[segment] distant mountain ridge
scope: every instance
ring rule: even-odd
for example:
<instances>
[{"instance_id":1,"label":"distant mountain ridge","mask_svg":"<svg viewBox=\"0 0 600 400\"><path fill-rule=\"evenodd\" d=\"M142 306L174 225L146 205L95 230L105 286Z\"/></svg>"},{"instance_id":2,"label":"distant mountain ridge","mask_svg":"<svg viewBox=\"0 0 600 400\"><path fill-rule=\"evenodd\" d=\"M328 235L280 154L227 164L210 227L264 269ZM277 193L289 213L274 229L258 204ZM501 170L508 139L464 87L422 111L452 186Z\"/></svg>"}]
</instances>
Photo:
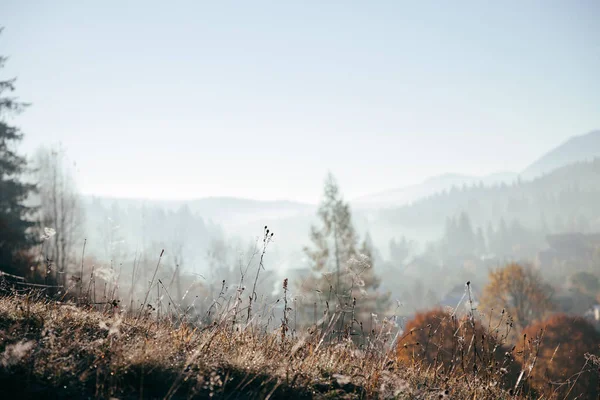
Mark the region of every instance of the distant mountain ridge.
<instances>
[{"instance_id":1,"label":"distant mountain ridge","mask_svg":"<svg viewBox=\"0 0 600 400\"><path fill-rule=\"evenodd\" d=\"M600 156L600 130L596 130L582 135L572 137L562 144L548 152L534 162L520 173L522 179L530 180L549 173L557 169L576 162L589 161Z\"/></svg>"},{"instance_id":2,"label":"distant mountain ridge","mask_svg":"<svg viewBox=\"0 0 600 400\"><path fill-rule=\"evenodd\" d=\"M443 232L447 218L453 218L463 212L467 213L473 226L488 229L490 224L498 228L502 218L509 228L516 222L527 229L545 232L600 232L600 158L596 158L592 161L580 161L558 168L543 176L532 180L521 180L505 186L471 186L464 189L446 192L440 192L412 203L380 210L376 218L379 220L371 223L380 230L386 229L410 233L414 237L419 234L418 240L431 240Z\"/></svg>"},{"instance_id":3,"label":"distant mountain ridge","mask_svg":"<svg viewBox=\"0 0 600 400\"><path fill-rule=\"evenodd\" d=\"M431 195L445 190L449 190L453 187L460 187L464 185L470 186L475 184L492 185L502 183L508 184L516 180L519 174L512 172L500 172L484 176L475 176L456 174L446 174L429 178L419 184L389 190L355 199L352 203L359 208L370 207L391 207L405 205Z\"/></svg>"},{"instance_id":4,"label":"distant mountain ridge","mask_svg":"<svg viewBox=\"0 0 600 400\"><path fill-rule=\"evenodd\" d=\"M95 202L108 206L115 204L125 208L129 206L139 206L160 207L166 210L176 210L181 207L188 206L191 212L201 217L222 224L237 223L245 223L253 221L259 221L265 218L276 218L287 217L307 213L312 213L316 206L311 204L284 200L271 200L267 201L232 197L210 197L187 200L158 200L146 199L114 198L98 196L84 196L84 200L89 204Z\"/></svg>"},{"instance_id":5,"label":"distant mountain ridge","mask_svg":"<svg viewBox=\"0 0 600 400\"><path fill-rule=\"evenodd\" d=\"M491 186L503 183L510 184L518 179L531 180L573 163L588 161L600 156L600 130L595 130L586 134L575 136L543 155L520 173L506 171L480 176L449 173L429 178L418 184L384 191L360 197L351 201L353 206L360 209L385 208L403 206L441 192L457 187L477 185L481 183L485 186ZM316 205L286 200L258 200L223 196L184 200L153 200L84 196L89 199L97 199L103 202L116 202L122 205L137 204L159 205L167 209L175 209L185 204L194 212L205 217L223 221L240 220L263 218L267 216L290 216L314 211Z\"/></svg>"},{"instance_id":6,"label":"distant mountain ridge","mask_svg":"<svg viewBox=\"0 0 600 400\"><path fill-rule=\"evenodd\" d=\"M508 172L500 172L480 177L460 174L445 174L427 179L419 184L384 191L355 199L353 203L356 207L364 208L383 207L381 208L403 206L440 192L456 187L476 185L482 183L486 186L502 183L509 184L517 179L532 180L552 172L558 169L575 163L589 161L600 156L600 130L595 130L588 133L572 137L562 144L543 155L520 173Z\"/></svg>"}]
</instances>

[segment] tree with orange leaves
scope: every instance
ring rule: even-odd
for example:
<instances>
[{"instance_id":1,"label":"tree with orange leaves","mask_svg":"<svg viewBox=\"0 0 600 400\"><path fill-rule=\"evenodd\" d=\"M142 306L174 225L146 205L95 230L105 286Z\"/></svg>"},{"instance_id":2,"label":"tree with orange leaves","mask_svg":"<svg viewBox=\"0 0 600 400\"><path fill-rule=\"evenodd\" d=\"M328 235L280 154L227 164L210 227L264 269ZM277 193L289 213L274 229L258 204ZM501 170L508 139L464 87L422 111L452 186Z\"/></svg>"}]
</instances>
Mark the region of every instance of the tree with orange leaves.
<instances>
[{"instance_id":1,"label":"tree with orange leaves","mask_svg":"<svg viewBox=\"0 0 600 400\"><path fill-rule=\"evenodd\" d=\"M554 308L551 300L552 288L544 282L541 276L530 267L526 267L516 263L512 263L489 273L489 280L483 291L481 301L480 310L489 310L493 309L497 311L504 310L511 316L516 327L520 330L537 320L543 317Z\"/></svg>"},{"instance_id":2,"label":"tree with orange leaves","mask_svg":"<svg viewBox=\"0 0 600 400\"><path fill-rule=\"evenodd\" d=\"M526 366L533 366L529 380L531 385L542 394L550 398L557 398L564 399L568 398L597 399L600 394L598 376L598 367L589 362L587 354L596 356L600 355L600 334L585 318L563 314L557 314L544 321L527 327L523 332L523 339L517 347L516 357Z\"/></svg>"},{"instance_id":3,"label":"tree with orange leaves","mask_svg":"<svg viewBox=\"0 0 600 400\"><path fill-rule=\"evenodd\" d=\"M406 365L419 365L436 369L440 367L446 374L459 373L475 374L480 378L486 378L498 382L514 384L520 371L520 365L502 345L504 338L489 334L487 329L471 315L460 318L453 312L440 309L436 309L427 312L419 313L405 326L404 334L399 340L397 346L397 359L399 363Z\"/></svg>"}]
</instances>

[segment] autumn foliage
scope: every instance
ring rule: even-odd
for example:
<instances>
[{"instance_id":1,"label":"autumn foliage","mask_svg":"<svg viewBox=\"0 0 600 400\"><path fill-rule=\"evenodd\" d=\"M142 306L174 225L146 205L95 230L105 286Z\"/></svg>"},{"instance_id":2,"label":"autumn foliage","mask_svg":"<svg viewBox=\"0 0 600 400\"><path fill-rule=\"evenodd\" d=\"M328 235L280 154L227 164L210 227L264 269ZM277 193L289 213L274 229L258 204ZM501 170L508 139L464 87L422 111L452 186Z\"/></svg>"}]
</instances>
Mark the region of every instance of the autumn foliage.
<instances>
[{"instance_id":1,"label":"autumn foliage","mask_svg":"<svg viewBox=\"0 0 600 400\"><path fill-rule=\"evenodd\" d=\"M551 301L552 290L535 270L516 263L512 263L490 272L488 283L484 289L480 308L488 310L492 309L498 311L505 310L513 319L516 328L521 329L542 318L554 307Z\"/></svg>"},{"instance_id":2,"label":"autumn foliage","mask_svg":"<svg viewBox=\"0 0 600 400\"><path fill-rule=\"evenodd\" d=\"M534 363L530 383L542 394L547 398L572 398L597 399L600 394L598 384L598 367L593 365L586 360L586 354L600 355L600 334L585 318L563 314L557 314L542 322L531 325L523 331L523 340L517 347L517 358L527 365Z\"/></svg>"},{"instance_id":3,"label":"autumn foliage","mask_svg":"<svg viewBox=\"0 0 600 400\"><path fill-rule=\"evenodd\" d=\"M458 317L451 311L438 309L417 314L405 327L403 336L399 341L397 347L397 358L400 363L409 366L417 365L442 371L447 374L456 373L474 374L480 377L491 378L497 381L514 384L520 371L520 365L513 357L511 353L501 345L503 338L496 335L489 334L482 324L471 316Z\"/></svg>"}]
</instances>

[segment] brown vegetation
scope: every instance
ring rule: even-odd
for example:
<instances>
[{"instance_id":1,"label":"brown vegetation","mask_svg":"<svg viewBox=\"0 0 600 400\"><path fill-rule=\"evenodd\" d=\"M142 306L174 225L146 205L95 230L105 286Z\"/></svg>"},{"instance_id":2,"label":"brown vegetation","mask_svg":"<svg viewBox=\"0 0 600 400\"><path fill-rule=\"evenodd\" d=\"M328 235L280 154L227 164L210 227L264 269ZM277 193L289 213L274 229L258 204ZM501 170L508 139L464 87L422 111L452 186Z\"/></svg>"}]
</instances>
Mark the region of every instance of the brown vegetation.
<instances>
[{"instance_id":1,"label":"brown vegetation","mask_svg":"<svg viewBox=\"0 0 600 400\"><path fill-rule=\"evenodd\" d=\"M279 398L283 397L306 398L437 398L445 393L457 398L497 399L503 396L501 389L484 383L473 385L463 379L461 374L449 374L442 380L432 371L396 365L383 337L371 337L363 347L348 340L326 342L326 332L318 331L302 339L293 339L279 328L267 331L259 324L242 325L242 329L233 329L229 319L223 318L208 326L198 327L183 321L126 315L114 307L104 312L60 302L32 300L29 296L12 296L0 299L0 353L2 361L0 380L3 390L22 397L103 398L208 398ZM326 323L326 330L333 326L335 318Z\"/></svg>"},{"instance_id":2,"label":"brown vegetation","mask_svg":"<svg viewBox=\"0 0 600 400\"><path fill-rule=\"evenodd\" d=\"M438 309L417 314L405 327L404 334L397 346L397 356L400 363L407 366L416 365L434 370L445 375L463 374L498 383L512 389L515 385L522 367L515 361L512 353L502 345L506 338L496 334L492 334L478 321L472 315L460 317L452 310Z\"/></svg>"},{"instance_id":3,"label":"brown vegetation","mask_svg":"<svg viewBox=\"0 0 600 400\"><path fill-rule=\"evenodd\" d=\"M527 327L523 332L523 339L517 348L517 357L529 366L533 366L531 377L531 384L542 394L549 398L583 398L596 399L600 395L598 375L600 366L595 366L589 355L596 356L600 355L600 333L584 318L559 314L553 316L547 320Z\"/></svg>"},{"instance_id":4,"label":"brown vegetation","mask_svg":"<svg viewBox=\"0 0 600 400\"><path fill-rule=\"evenodd\" d=\"M488 282L484 289L481 304L483 309L503 310L511 316L516 328L522 329L531 323L544 317L553 307L551 300L552 289L546 284L538 273L530 267L526 267L516 263L511 263L503 267L490 272Z\"/></svg>"}]
</instances>

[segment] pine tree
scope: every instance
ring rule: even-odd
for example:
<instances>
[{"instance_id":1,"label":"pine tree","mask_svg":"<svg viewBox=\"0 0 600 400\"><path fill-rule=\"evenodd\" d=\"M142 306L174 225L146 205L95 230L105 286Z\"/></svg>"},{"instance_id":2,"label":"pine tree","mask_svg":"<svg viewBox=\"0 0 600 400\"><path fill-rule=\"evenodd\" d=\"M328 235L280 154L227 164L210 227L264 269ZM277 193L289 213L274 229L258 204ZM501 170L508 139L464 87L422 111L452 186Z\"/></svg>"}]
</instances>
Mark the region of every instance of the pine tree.
<instances>
[{"instance_id":1,"label":"pine tree","mask_svg":"<svg viewBox=\"0 0 600 400\"><path fill-rule=\"evenodd\" d=\"M329 174L325 182L324 197L318 212L320 227L312 226L310 236L313 246L303 249L311 264L312 275L301 284L301 291L304 292L305 306L316 307L324 302L331 312L336 305L345 310L353 310L356 319L364 318L369 312L376 312L386 305L386 296L380 296L376 291L380 283L373 270L373 250L368 236L358 250L358 238L353 226L349 204L344 201L340 193L339 187L333 176Z\"/></svg>"},{"instance_id":2,"label":"pine tree","mask_svg":"<svg viewBox=\"0 0 600 400\"><path fill-rule=\"evenodd\" d=\"M486 245L487 250L489 253L493 253L497 252L498 249L497 244L497 234L491 222L488 222L486 229L486 241L487 247Z\"/></svg>"},{"instance_id":3,"label":"pine tree","mask_svg":"<svg viewBox=\"0 0 600 400\"><path fill-rule=\"evenodd\" d=\"M399 241L394 238L390 239L389 246L390 259L392 263L397 264L403 267L405 262L411 253L414 243L409 242L403 235Z\"/></svg>"},{"instance_id":4,"label":"pine tree","mask_svg":"<svg viewBox=\"0 0 600 400\"><path fill-rule=\"evenodd\" d=\"M9 273L23 274L26 272L27 258L25 253L35 242L31 229L34 224L29 218L33 210L23 203L35 187L32 185L24 183L20 180L22 174L26 172L26 160L15 151L15 145L22 140L22 134L19 129L9 123L6 116L17 114L27 105L20 102L15 98L3 94L14 91L14 79L0 81L0 270ZM6 57L0 56L0 69L5 65Z\"/></svg>"},{"instance_id":5,"label":"pine tree","mask_svg":"<svg viewBox=\"0 0 600 400\"><path fill-rule=\"evenodd\" d=\"M483 234L483 229L479 226L476 231L476 239L478 255L486 254L487 250L487 246L484 233Z\"/></svg>"},{"instance_id":6,"label":"pine tree","mask_svg":"<svg viewBox=\"0 0 600 400\"><path fill-rule=\"evenodd\" d=\"M475 237L469 216L466 212L461 212L458 218L457 224L459 245L459 254L463 255L466 254L473 254L475 250L476 246L476 242Z\"/></svg>"},{"instance_id":7,"label":"pine tree","mask_svg":"<svg viewBox=\"0 0 600 400\"><path fill-rule=\"evenodd\" d=\"M329 174L325 182L323 200L318 211L318 215L321 222L321 227L311 226L311 237L313 248L305 248L304 251L312 263L312 270L317 273L332 273L333 280L329 282L336 294L343 294L346 289L342 280L343 269L351 259L357 255L357 236L352 224L349 204L345 203L340 193L338 185L333 175Z\"/></svg>"}]
</instances>

